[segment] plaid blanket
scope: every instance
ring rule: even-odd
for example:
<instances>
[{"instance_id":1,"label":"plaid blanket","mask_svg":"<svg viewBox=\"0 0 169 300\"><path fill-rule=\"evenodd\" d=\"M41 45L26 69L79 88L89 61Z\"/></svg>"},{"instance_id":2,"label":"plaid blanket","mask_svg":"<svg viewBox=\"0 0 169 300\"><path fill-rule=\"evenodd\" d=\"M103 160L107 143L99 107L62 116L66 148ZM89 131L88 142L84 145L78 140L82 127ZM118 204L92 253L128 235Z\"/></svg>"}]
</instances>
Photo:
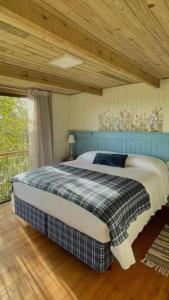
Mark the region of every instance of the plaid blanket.
<instances>
[{"instance_id":1,"label":"plaid blanket","mask_svg":"<svg viewBox=\"0 0 169 300\"><path fill-rule=\"evenodd\" d=\"M135 180L118 176L105 174L98 172L69 166L61 164L59 164L54 167L48 166L33 170L29 172L22 173L14 177L13 182L20 182L57 195L70 201L75 203L96 216L109 226L111 245L116 246L122 243L127 237L127 229L132 221L136 219L139 214L150 208L150 201L149 196L143 185Z\"/></svg>"}]
</instances>

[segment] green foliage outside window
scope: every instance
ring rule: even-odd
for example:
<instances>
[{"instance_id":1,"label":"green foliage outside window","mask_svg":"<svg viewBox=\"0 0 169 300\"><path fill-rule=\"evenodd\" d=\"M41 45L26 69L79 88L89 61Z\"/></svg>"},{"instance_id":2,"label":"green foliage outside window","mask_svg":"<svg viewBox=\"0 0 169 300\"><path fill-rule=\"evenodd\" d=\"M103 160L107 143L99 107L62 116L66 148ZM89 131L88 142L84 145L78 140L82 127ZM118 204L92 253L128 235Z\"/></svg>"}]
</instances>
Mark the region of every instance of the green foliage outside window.
<instances>
[{"instance_id":1,"label":"green foliage outside window","mask_svg":"<svg viewBox=\"0 0 169 300\"><path fill-rule=\"evenodd\" d=\"M0 96L0 202L3 202L9 199L9 195L10 181L16 174L24 171L29 168L28 153L28 116L27 112L28 108L28 104L27 99L14 97ZM20 151L24 149L26 151Z\"/></svg>"}]
</instances>

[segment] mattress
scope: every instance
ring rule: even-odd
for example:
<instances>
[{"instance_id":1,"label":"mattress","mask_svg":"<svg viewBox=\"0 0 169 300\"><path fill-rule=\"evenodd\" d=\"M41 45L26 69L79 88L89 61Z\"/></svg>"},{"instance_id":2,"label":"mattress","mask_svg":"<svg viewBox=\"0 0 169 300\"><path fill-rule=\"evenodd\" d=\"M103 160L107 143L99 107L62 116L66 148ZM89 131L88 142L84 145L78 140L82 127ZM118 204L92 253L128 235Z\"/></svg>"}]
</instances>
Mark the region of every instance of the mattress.
<instances>
[{"instance_id":1,"label":"mattress","mask_svg":"<svg viewBox=\"0 0 169 300\"><path fill-rule=\"evenodd\" d=\"M163 182L160 174L153 169L145 167L129 166L124 169L120 168L116 168L100 165L94 165L81 159L65 163L68 165L86 169L89 169L109 174L132 178L142 183L149 194L151 203L151 208L137 217L136 221L131 223L128 229L128 238L123 243L118 246L114 247L111 246L111 250L113 254L118 260L123 268L126 269L136 261L132 250L132 244L152 215L166 203L166 199L164 195L164 189L162 183ZM49 215L58 219L75 229L102 243L105 243L110 241L108 226L102 221L92 214L81 207L58 196L38 189L22 183L14 182L14 192L16 196L31 205L43 211Z\"/></svg>"}]
</instances>

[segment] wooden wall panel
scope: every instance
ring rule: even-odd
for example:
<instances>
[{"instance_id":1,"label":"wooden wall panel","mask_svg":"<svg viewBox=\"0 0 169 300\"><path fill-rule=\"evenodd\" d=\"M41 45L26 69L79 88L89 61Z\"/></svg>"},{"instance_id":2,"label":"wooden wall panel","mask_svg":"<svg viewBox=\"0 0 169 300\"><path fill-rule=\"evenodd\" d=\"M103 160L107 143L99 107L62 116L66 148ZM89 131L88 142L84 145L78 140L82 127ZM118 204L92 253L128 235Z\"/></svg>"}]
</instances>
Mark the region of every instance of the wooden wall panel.
<instances>
[{"instance_id":1,"label":"wooden wall panel","mask_svg":"<svg viewBox=\"0 0 169 300\"><path fill-rule=\"evenodd\" d=\"M169 161L169 134L159 133L151 133L117 132L105 132L75 131L71 131L75 136L76 142L75 146L77 156L85 152L90 151L109 151L125 153L129 153L145 155L152 156L159 158L165 161Z\"/></svg>"},{"instance_id":2,"label":"wooden wall panel","mask_svg":"<svg viewBox=\"0 0 169 300\"><path fill-rule=\"evenodd\" d=\"M165 80L161 80L161 85L160 89L155 89L141 83L132 85L127 85L120 87L111 88L103 91L103 96L100 98L94 95L92 96L83 94L70 97L70 129L81 130L88 130L92 131L99 130L99 114L105 111L109 111L118 114L122 110L132 111L139 114L149 114L157 107L161 107L164 115L163 128L163 132L169 132L169 79Z\"/></svg>"}]
</instances>

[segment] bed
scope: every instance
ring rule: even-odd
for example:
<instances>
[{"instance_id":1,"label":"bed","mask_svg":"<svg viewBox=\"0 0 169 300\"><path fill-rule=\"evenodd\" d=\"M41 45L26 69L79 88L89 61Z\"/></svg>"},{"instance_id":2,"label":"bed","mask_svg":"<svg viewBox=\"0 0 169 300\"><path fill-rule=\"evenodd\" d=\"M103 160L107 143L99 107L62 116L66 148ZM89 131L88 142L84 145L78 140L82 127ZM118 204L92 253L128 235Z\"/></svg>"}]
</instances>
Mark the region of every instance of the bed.
<instances>
[{"instance_id":1,"label":"bed","mask_svg":"<svg viewBox=\"0 0 169 300\"><path fill-rule=\"evenodd\" d=\"M97 271L102 272L106 270L112 263L114 259L117 259L123 269L127 269L136 262L132 248L133 242L156 211L166 204L169 193L169 186L168 169L166 165L162 160L146 156L129 154L126 161L125 168L111 167L92 163L96 155L97 151L89 151L79 156L76 160L64 163L58 166L59 172L65 173L80 170L84 170L82 173L86 172L85 181L90 174L101 174L101 177L110 179L115 177L130 180L143 187L144 191L149 196L149 205L145 206L144 210L140 211L130 221L126 226L126 237L117 243L112 243L110 228L97 214L93 214L90 209L88 210L67 198L62 197L46 190L40 186L31 186L30 182L23 181L22 174L19 179L13 181L13 190L12 205L15 213L51 239L65 249Z\"/></svg>"}]
</instances>

